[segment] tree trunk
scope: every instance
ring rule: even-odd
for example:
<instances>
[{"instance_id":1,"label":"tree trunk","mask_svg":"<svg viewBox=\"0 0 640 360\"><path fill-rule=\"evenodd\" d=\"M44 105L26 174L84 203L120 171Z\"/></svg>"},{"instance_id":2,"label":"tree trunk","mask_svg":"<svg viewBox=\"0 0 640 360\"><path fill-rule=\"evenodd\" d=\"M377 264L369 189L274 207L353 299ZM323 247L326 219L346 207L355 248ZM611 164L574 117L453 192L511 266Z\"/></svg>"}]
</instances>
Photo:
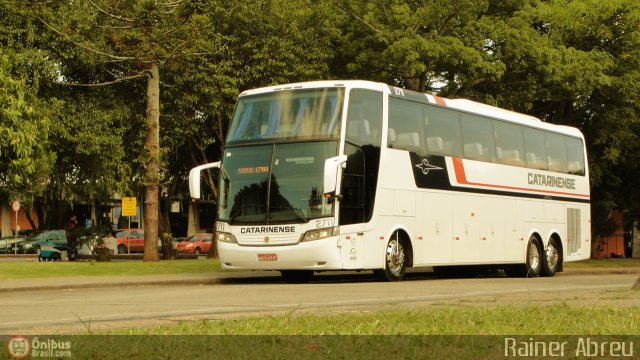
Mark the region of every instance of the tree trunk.
<instances>
[{"instance_id":1,"label":"tree trunk","mask_svg":"<svg viewBox=\"0 0 640 360\"><path fill-rule=\"evenodd\" d=\"M158 261L158 213L159 191L160 157L159 159L159 118L160 114L159 91L159 72L157 64L153 63L148 66L147 97L146 124L146 134L144 147L146 156L145 163L145 187L144 210L145 235L144 244L144 261Z\"/></svg>"},{"instance_id":2,"label":"tree trunk","mask_svg":"<svg viewBox=\"0 0 640 360\"><path fill-rule=\"evenodd\" d=\"M32 211L34 211L33 206L30 209L24 208L24 212L25 216L28 221L30 225L33 230L39 230L40 228L40 224L39 222L37 227L32 217Z\"/></svg>"},{"instance_id":3,"label":"tree trunk","mask_svg":"<svg viewBox=\"0 0 640 360\"><path fill-rule=\"evenodd\" d=\"M163 237L165 233L172 234L172 230L170 224L170 219L171 199L170 197L166 197L162 196L160 204L159 223L159 230L160 232L158 236Z\"/></svg>"},{"instance_id":4,"label":"tree trunk","mask_svg":"<svg viewBox=\"0 0 640 360\"><path fill-rule=\"evenodd\" d=\"M191 201L188 205L188 221L187 236L189 236L194 235L194 234L199 232L199 224L197 204L195 202Z\"/></svg>"}]
</instances>

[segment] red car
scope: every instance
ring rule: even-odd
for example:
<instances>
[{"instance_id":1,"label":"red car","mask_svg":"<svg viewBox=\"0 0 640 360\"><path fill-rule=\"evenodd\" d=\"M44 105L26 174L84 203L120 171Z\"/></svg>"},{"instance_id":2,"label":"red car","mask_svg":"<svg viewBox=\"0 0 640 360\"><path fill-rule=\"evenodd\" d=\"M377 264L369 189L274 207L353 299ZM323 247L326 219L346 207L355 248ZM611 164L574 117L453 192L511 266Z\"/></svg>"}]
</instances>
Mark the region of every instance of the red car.
<instances>
[{"instance_id":1,"label":"red car","mask_svg":"<svg viewBox=\"0 0 640 360\"><path fill-rule=\"evenodd\" d=\"M118 254L122 254L138 252L144 252L144 229L122 229L116 233L117 249Z\"/></svg>"},{"instance_id":2,"label":"red car","mask_svg":"<svg viewBox=\"0 0 640 360\"><path fill-rule=\"evenodd\" d=\"M181 242L176 245L176 250L179 252L194 254L205 254L209 252L211 248L213 240L213 235L206 233L200 233L191 236L186 240Z\"/></svg>"}]
</instances>

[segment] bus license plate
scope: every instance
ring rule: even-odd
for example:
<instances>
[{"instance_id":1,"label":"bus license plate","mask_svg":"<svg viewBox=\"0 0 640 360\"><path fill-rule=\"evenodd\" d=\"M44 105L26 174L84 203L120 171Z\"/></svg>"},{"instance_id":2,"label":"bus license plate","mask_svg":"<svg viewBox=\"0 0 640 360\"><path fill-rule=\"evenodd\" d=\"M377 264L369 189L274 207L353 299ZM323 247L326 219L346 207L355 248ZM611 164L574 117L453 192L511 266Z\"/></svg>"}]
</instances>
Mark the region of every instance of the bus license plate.
<instances>
[{"instance_id":1,"label":"bus license plate","mask_svg":"<svg viewBox=\"0 0 640 360\"><path fill-rule=\"evenodd\" d=\"M258 260L261 261L276 261L278 260L277 255L278 254L258 254Z\"/></svg>"}]
</instances>

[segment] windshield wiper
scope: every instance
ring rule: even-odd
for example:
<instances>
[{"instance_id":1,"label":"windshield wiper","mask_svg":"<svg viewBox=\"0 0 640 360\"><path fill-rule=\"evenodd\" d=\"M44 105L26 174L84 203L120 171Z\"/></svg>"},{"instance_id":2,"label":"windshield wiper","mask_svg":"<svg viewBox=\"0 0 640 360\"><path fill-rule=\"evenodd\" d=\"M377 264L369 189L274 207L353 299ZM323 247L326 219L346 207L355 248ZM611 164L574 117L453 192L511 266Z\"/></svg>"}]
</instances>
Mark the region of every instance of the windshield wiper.
<instances>
[{"instance_id":1,"label":"windshield wiper","mask_svg":"<svg viewBox=\"0 0 640 360\"><path fill-rule=\"evenodd\" d=\"M234 224L236 219L242 214L242 210L239 210L236 214L231 216L229 219L229 224L232 225Z\"/></svg>"},{"instance_id":2,"label":"windshield wiper","mask_svg":"<svg viewBox=\"0 0 640 360\"><path fill-rule=\"evenodd\" d=\"M305 223L307 223L309 220L303 213L300 209L291 209L293 210L293 214L296 215L297 218Z\"/></svg>"}]
</instances>

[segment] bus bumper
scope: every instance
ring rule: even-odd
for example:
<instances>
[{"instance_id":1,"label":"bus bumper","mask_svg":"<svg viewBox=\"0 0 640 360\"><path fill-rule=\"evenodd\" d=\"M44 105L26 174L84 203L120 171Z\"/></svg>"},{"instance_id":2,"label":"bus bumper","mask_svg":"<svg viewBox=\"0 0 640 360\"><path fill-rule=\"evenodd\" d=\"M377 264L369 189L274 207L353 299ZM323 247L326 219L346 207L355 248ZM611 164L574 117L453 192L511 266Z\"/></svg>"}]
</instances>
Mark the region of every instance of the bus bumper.
<instances>
[{"instance_id":1,"label":"bus bumper","mask_svg":"<svg viewBox=\"0 0 640 360\"><path fill-rule=\"evenodd\" d=\"M290 270L294 269L315 270L338 270L343 268L340 253L340 249L337 245L337 237L332 237L325 239L299 243L294 245L278 246L241 246L237 244L218 242L218 250L221 265L223 269L268 270Z\"/></svg>"}]
</instances>

